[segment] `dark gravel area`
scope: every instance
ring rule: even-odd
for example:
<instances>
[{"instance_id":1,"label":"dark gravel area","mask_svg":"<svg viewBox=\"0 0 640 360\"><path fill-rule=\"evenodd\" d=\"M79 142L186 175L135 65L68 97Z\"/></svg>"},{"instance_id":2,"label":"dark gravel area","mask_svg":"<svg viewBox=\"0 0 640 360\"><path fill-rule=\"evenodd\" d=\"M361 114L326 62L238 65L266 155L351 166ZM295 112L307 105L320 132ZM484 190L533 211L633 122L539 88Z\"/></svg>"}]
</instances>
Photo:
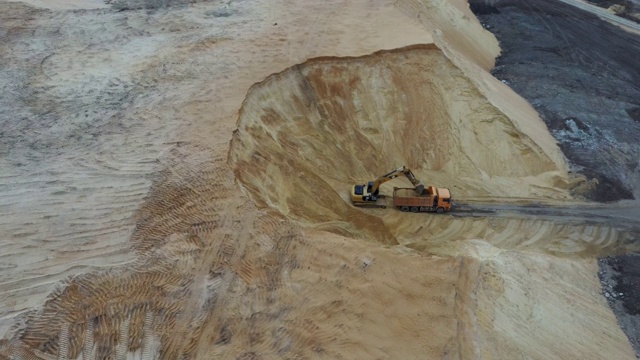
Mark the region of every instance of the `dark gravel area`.
<instances>
[{"instance_id":1,"label":"dark gravel area","mask_svg":"<svg viewBox=\"0 0 640 360\"><path fill-rule=\"evenodd\" d=\"M526 99L536 108L556 139L574 171L598 180L599 184L593 192L585 195L591 200L609 202L638 197L640 180L640 36L629 33L586 12L553 0L469 0L471 8L484 26L496 36L503 51L492 73ZM627 254L599 259L602 291L640 359L640 254Z\"/></svg>"},{"instance_id":2,"label":"dark gravel area","mask_svg":"<svg viewBox=\"0 0 640 360\"><path fill-rule=\"evenodd\" d=\"M586 12L552 0L512 0L484 1L470 0L471 8L488 30L495 34L503 50L493 71L494 76L506 83L535 107L559 143L573 170L598 180L599 184L593 192L585 195L590 199L603 202L634 198L635 187L640 177L640 63L640 37L626 32Z\"/></svg>"},{"instance_id":3,"label":"dark gravel area","mask_svg":"<svg viewBox=\"0 0 640 360\"><path fill-rule=\"evenodd\" d=\"M602 285L603 293L618 319L618 323L629 339L636 352L638 358L640 358L640 302L637 300L640 299L640 255L635 254L603 258L598 260L600 268L599 277Z\"/></svg>"}]
</instances>

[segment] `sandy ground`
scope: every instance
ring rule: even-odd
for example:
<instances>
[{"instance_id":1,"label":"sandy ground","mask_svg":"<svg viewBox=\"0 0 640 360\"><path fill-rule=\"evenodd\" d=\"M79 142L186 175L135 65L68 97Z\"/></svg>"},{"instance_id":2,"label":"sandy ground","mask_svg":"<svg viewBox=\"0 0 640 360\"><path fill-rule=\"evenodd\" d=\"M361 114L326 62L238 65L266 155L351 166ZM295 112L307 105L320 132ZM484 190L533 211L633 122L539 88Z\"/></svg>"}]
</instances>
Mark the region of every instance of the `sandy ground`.
<instances>
[{"instance_id":1,"label":"sandy ground","mask_svg":"<svg viewBox=\"0 0 640 360\"><path fill-rule=\"evenodd\" d=\"M0 262L0 335L0 358L234 358L241 359L308 358L633 358L633 351L600 291L595 254L626 250L624 231L604 225L568 224L561 220L442 218L352 208L343 194L353 181L363 181L407 162L421 177L453 187L454 193L472 200L499 196L525 201L568 201L572 185L561 150L532 107L488 73L500 48L461 1L332 1L277 1L207 2L159 9L115 12L109 9L62 10L72 2L51 3L43 10L12 2L0 2L1 68L0 143L0 244L4 250ZM439 140L429 144L430 129L438 129Z\"/></svg>"},{"instance_id":2,"label":"sandy ground","mask_svg":"<svg viewBox=\"0 0 640 360\"><path fill-rule=\"evenodd\" d=\"M430 41L429 34L408 23L400 24L402 16L390 4L367 10L353 3L342 16L349 19L348 10L359 14L361 32L346 34L346 29L328 29L324 19L339 16L333 12L318 13L314 32L299 33L294 30L303 25L304 19L273 25L283 4L271 3L262 10L256 6L234 9L238 14L228 19L205 14L221 7L182 9L182 21L175 21L172 11L158 12L152 19L159 24L147 25L148 16L142 13L122 14L87 12L82 16L66 12L43 12L7 2L3 14L39 15L24 32L36 31L27 44L17 35L12 54L2 53L9 59L29 58L33 60L2 69L10 81L5 83L3 111L3 188L3 238L9 248L3 261L7 290L22 296L26 290L34 302L38 292L42 299L56 281L83 270L82 265L100 265L94 260L76 265L85 249L90 259L99 254L101 264L117 264L127 260L126 245L134 225L132 215L149 190L152 173L162 168L156 161L178 141L196 141L226 151L231 132L235 126L234 116L251 84L286 66L323 51L337 55L345 55L338 40L356 44L354 53L378 50L370 42L378 32L388 39L388 47L402 46L408 43L392 43L395 31L414 34L416 41ZM27 286L17 285L15 275L24 280L22 265L33 271L34 263L41 268L41 282L34 275ZM19 17L5 22L5 34L18 33L25 23ZM15 314L31 307L32 303L12 302L9 308ZM209 30L199 31L190 22L192 17L201 21L200 28L212 26ZM184 49L203 56L187 61ZM75 253L71 259L57 258L59 253ZM327 32L334 32L336 41L321 36ZM248 20L260 18L258 28ZM316 36L320 39L309 46L309 41ZM48 271L50 265L64 270ZM229 41L235 37L242 40L237 43ZM33 85L30 89L22 86L27 82ZM181 45L176 49L170 39ZM375 22L376 28L365 26Z\"/></svg>"}]
</instances>

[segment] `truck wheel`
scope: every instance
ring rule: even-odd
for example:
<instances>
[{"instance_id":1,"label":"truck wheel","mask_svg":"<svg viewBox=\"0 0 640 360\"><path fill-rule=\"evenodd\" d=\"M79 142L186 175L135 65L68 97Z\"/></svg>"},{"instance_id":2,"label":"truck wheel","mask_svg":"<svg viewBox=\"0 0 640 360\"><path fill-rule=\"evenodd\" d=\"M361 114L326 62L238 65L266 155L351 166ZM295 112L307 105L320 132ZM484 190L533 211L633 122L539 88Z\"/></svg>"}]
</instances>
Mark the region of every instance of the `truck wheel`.
<instances>
[{"instance_id":1,"label":"truck wheel","mask_svg":"<svg viewBox=\"0 0 640 360\"><path fill-rule=\"evenodd\" d=\"M414 206L415 207L411 207L411 212L417 213L418 211L419 213L419 208Z\"/></svg>"},{"instance_id":2,"label":"truck wheel","mask_svg":"<svg viewBox=\"0 0 640 360\"><path fill-rule=\"evenodd\" d=\"M410 210L409 207L405 206L403 206L399 209L401 209L401 211L408 212Z\"/></svg>"},{"instance_id":3,"label":"truck wheel","mask_svg":"<svg viewBox=\"0 0 640 360\"><path fill-rule=\"evenodd\" d=\"M444 208L440 207L437 208L437 213L443 213L445 211Z\"/></svg>"}]
</instances>

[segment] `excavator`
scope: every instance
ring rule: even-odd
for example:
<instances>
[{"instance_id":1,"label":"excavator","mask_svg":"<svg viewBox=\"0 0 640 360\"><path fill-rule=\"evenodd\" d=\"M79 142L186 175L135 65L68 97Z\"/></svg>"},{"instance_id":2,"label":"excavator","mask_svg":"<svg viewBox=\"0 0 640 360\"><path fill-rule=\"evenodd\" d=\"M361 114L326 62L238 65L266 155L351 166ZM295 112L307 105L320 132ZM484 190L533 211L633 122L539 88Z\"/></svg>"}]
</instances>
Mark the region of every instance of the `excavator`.
<instances>
[{"instance_id":1,"label":"excavator","mask_svg":"<svg viewBox=\"0 0 640 360\"><path fill-rule=\"evenodd\" d=\"M410 169L405 166L403 166L379 177L375 180L362 185L354 185L351 191L351 198L354 206L365 207L386 208L386 204L379 203L378 199L384 199L385 195L379 194L379 189L382 184L395 178L402 174L404 174L414 186L417 194L422 194L424 191L424 184L416 178Z\"/></svg>"}]
</instances>

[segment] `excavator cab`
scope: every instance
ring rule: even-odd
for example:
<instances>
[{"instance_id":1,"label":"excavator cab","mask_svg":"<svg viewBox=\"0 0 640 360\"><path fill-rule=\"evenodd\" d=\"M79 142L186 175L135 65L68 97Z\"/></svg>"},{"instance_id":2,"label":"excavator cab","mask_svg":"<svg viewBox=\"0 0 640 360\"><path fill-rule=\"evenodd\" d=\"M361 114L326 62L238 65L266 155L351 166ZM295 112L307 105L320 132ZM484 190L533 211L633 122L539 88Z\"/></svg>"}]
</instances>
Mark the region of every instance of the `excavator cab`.
<instances>
[{"instance_id":1,"label":"excavator cab","mask_svg":"<svg viewBox=\"0 0 640 360\"><path fill-rule=\"evenodd\" d=\"M371 189L373 186L374 182L370 182L366 185L354 185L354 191L353 191L355 195L361 195L359 196L366 195L367 193L371 193Z\"/></svg>"},{"instance_id":2,"label":"excavator cab","mask_svg":"<svg viewBox=\"0 0 640 360\"><path fill-rule=\"evenodd\" d=\"M374 181L371 181L366 184L362 185L354 185L352 193L352 200L355 202L362 203L366 202L368 203L377 201L379 194L379 189L373 190L375 183Z\"/></svg>"}]
</instances>

